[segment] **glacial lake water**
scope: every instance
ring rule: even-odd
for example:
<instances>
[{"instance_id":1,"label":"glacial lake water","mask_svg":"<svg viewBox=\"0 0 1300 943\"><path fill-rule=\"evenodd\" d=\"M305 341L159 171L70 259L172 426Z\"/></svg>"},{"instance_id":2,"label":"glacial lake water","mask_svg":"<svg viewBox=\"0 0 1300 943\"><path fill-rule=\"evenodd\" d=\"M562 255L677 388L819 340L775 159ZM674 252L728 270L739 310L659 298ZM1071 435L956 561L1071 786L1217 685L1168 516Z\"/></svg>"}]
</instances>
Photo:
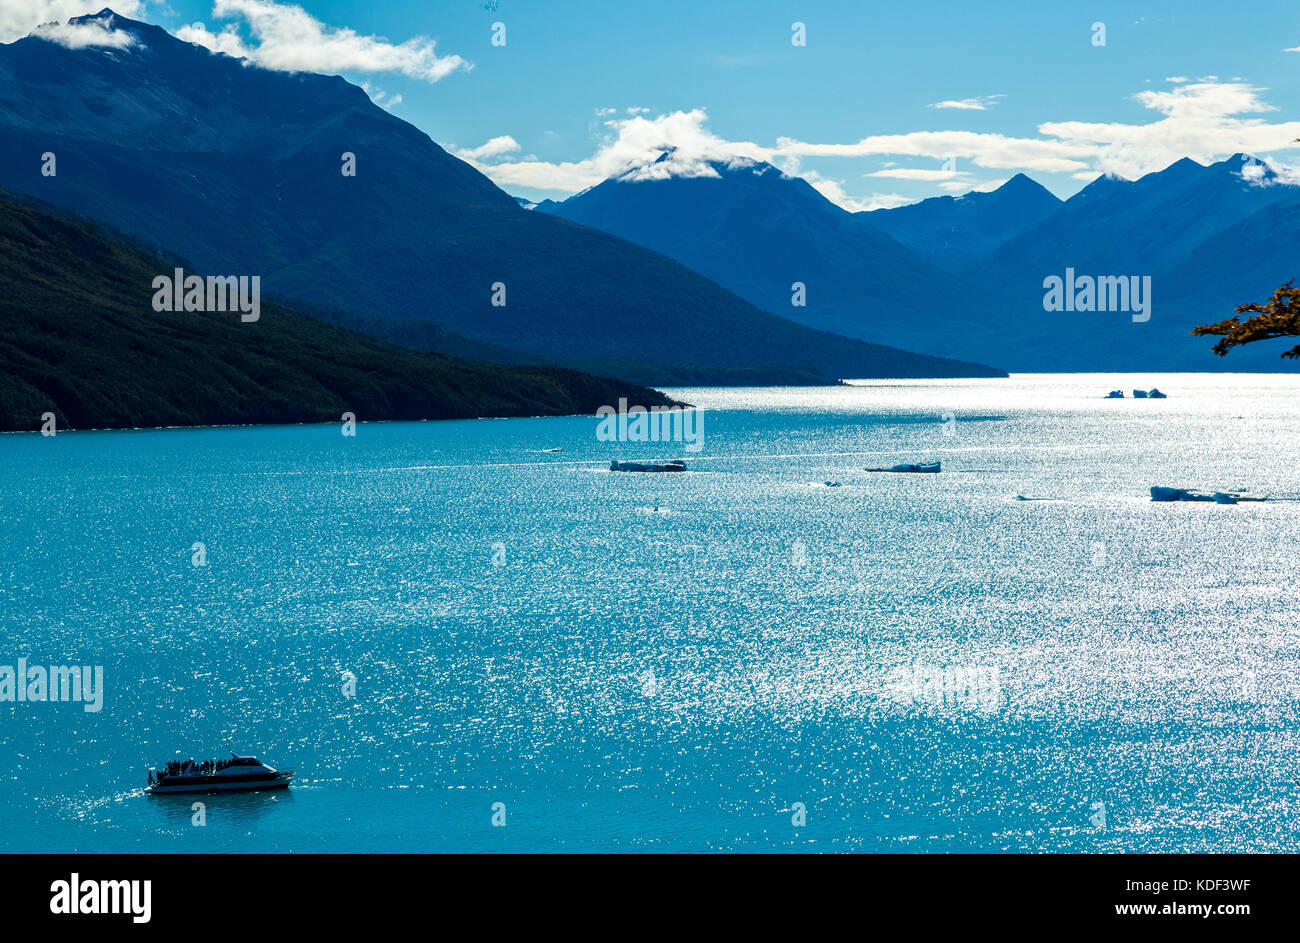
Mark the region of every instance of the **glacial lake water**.
<instances>
[{"instance_id":1,"label":"glacial lake water","mask_svg":"<svg viewBox=\"0 0 1300 943\"><path fill-rule=\"evenodd\" d=\"M835 389L681 390L673 394L704 408L704 450L597 442L594 417L361 425L351 439L329 426L0 435L0 664L102 664L107 692L98 714L71 703L0 703L0 851L1024 851L1295 851L1300 834L1300 502L1152 504L1151 484L1300 496L1300 379L1293 375L1019 376L1007 380L872 382ZM299 771L297 786L279 794L149 797L145 770L172 758L222 756L232 748ZM667 476L609 473L610 458L683 458L691 471ZM940 458L941 475L869 474L863 467ZM1106 401L1106 390L1154 385L1169 399ZM193 566L194 543L205 544L206 565Z\"/></svg>"}]
</instances>

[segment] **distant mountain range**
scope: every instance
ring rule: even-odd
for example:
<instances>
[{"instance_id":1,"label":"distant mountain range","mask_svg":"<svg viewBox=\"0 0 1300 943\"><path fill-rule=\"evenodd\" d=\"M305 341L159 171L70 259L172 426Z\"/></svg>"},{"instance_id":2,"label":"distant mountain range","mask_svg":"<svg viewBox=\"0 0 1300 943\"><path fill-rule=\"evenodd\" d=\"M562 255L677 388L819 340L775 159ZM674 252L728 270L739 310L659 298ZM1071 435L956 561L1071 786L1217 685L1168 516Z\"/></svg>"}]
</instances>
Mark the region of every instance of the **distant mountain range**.
<instances>
[{"instance_id":1,"label":"distant mountain range","mask_svg":"<svg viewBox=\"0 0 1300 943\"><path fill-rule=\"evenodd\" d=\"M105 12L72 22L98 21L135 39L128 47L70 49L33 36L0 47L0 185L97 219L181 256L199 273L262 276L266 291L394 341L429 344L513 362L558 361L582 368L615 366L645 382L814 382L846 377L997 376L1000 370L956 359L922 355L825 333L761 309L676 261L603 232L527 209L414 127L372 103L364 91L338 77L269 71L176 39L162 29ZM44 176L41 155L56 154L57 174ZM355 177L343 174L345 154L355 158Z\"/></svg>"},{"instance_id":2,"label":"distant mountain range","mask_svg":"<svg viewBox=\"0 0 1300 943\"><path fill-rule=\"evenodd\" d=\"M1300 190L1242 154L1206 167L1188 159L1134 182L1104 176L1063 202L1022 174L992 192L940 197L893 209L851 213L828 201L807 183L760 162L714 163L712 177L648 179L636 169L558 203L544 201L536 209L610 232L663 253L707 275L755 304L816 327L932 353L997 363L1015 371L1196 370L1296 370L1295 362L1280 360L1281 347L1260 344L1217 359L1204 339L1190 337L1191 327L1230 316L1238 303L1266 300L1274 288L1300 274ZM1150 320L1134 321L1132 312L1044 311L1045 278L1066 276L1069 268L1079 276L1150 276L1152 287ZM806 307L792 306L790 285L806 284Z\"/></svg>"},{"instance_id":3,"label":"distant mountain range","mask_svg":"<svg viewBox=\"0 0 1300 943\"><path fill-rule=\"evenodd\" d=\"M242 323L238 313L158 312L153 309L153 277L170 272L178 260L150 255L126 240L110 238L97 225L0 196L0 431L39 430L45 413L54 413L57 430L231 424L341 421L344 411L362 420L434 419L571 414L588 414L623 397L648 407L672 402L659 392L562 369L514 367L477 363L392 346L271 305L263 305L256 323Z\"/></svg>"},{"instance_id":4,"label":"distant mountain range","mask_svg":"<svg viewBox=\"0 0 1300 943\"><path fill-rule=\"evenodd\" d=\"M962 196L941 196L887 210L854 214L855 219L887 234L942 270L951 273L963 273L986 260L1006 241L1038 225L1059 210L1062 202L1045 188L1023 174L1018 174L992 192L969 192Z\"/></svg>"},{"instance_id":5,"label":"distant mountain range","mask_svg":"<svg viewBox=\"0 0 1300 943\"><path fill-rule=\"evenodd\" d=\"M636 169L623 177L607 180L560 203L545 201L535 209L613 234L671 257L726 287L756 305L817 328L867 338L888 336L891 321L903 318L939 322L943 329L958 332L965 326L958 311L918 303L918 292L947 299L959 291L958 281L887 235L830 202L800 177L787 177L770 164L743 160L710 165L716 176L642 180ZM796 283L803 283L805 306L796 306Z\"/></svg>"}]
</instances>

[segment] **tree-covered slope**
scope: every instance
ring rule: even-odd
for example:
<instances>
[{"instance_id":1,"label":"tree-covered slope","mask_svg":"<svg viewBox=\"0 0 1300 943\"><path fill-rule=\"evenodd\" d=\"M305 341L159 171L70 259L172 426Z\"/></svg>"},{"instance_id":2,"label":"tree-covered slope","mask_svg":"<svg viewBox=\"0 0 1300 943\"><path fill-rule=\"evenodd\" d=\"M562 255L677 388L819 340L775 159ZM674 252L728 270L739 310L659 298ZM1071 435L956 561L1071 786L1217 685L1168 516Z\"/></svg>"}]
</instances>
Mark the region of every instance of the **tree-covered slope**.
<instances>
[{"instance_id":1,"label":"tree-covered slope","mask_svg":"<svg viewBox=\"0 0 1300 943\"><path fill-rule=\"evenodd\" d=\"M408 350L310 319L278 306L263 304L259 321L244 324L237 313L174 313L153 311L153 278L172 272L173 260L165 261L108 236L85 221L59 217L0 196L0 430L36 430L45 412L54 412L60 429L184 425L338 421L345 411L362 420L427 419L592 413L622 396L646 406L669 401L656 391L559 368L498 366Z\"/></svg>"}]
</instances>

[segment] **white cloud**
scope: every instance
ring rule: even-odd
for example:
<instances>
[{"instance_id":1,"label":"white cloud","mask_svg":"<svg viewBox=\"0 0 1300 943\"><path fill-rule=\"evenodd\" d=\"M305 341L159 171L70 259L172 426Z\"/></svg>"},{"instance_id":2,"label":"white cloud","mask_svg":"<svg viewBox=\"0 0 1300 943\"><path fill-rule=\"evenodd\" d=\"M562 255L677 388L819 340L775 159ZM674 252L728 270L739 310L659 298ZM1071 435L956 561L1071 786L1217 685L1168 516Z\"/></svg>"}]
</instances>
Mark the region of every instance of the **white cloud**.
<instances>
[{"instance_id":1,"label":"white cloud","mask_svg":"<svg viewBox=\"0 0 1300 943\"><path fill-rule=\"evenodd\" d=\"M983 192L989 192L997 189L1007 182L1007 179L996 179L974 183L956 180L938 184L940 188L950 193Z\"/></svg>"},{"instance_id":2,"label":"white cloud","mask_svg":"<svg viewBox=\"0 0 1300 943\"><path fill-rule=\"evenodd\" d=\"M502 135L493 138L477 148L458 150L454 152L456 156L469 162L485 160L520 150L520 146L512 136Z\"/></svg>"},{"instance_id":3,"label":"white cloud","mask_svg":"<svg viewBox=\"0 0 1300 943\"><path fill-rule=\"evenodd\" d=\"M880 170L861 175L865 177L886 178L929 182L952 181L959 177L968 176L966 172L951 170L942 170L915 168L894 167Z\"/></svg>"},{"instance_id":4,"label":"white cloud","mask_svg":"<svg viewBox=\"0 0 1300 943\"><path fill-rule=\"evenodd\" d=\"M654 179L671 176L712 176L716 173L709 165L713 163L732 163L738 160L766 160L770 152L754 143L728 141L704 129L707 113L698 108L688 112L674 112L653 118L638 116L610 123L616 135L606 141L593 160L595 170L605 177L632 174L635 179ZM665 159L657 161L667 151Z\"/></svg>"},{"instance_id":5,"label":"white cloud","mask_svg":"<svg viewBox=\"0 0 1300 943\"><path fill-rule=\"evenodd\" d=\"M960 100L948 100L930 104L926 107L937 109L972 110L984 111L998 104L1000 99L1006 97L1003 93L994 95L974 97Z\"/></svg>"},{"instance_id":6,"label":"white cloud","mask_svg":"<svg viewBox=\"0 0 1300 943\"><path fill-rule=\"evenodd\" d=\"M111 29L101 22L75 24L69 23L53 23L37 26L30 35L73 49L101 47L122 49L136 44L135 36L123 30Z\"/></svg>"},{"instance_id":7,"label":"white cloud","mask_svg":"<svg viewBox=\"0 0 1300 943\"><path fill-rule=\"evenodd\" d=\"M197 22L179 28L174 32L178 38L236 58L253 59L255 52L252 48L246 46L235 25L231 24L227 26L219 33L210 32L204 23Z\"/></svg>"},{"instance_id":8,"label":"white cloud","mask_svg":"<svg viewBox=\"0 0 1300 943\"><path fill-rule=\"evenodd\" d=\"M485 164L472 159L467 161L503 188L521 187L572 194L598 184L605 178L594 172L591 160L575 162L554 163L538 161L522 161Z\"/></svg>"},{"instance_id":9,"label":"white cloud","mask_svg":"<svg viewBox=\"0 0 1300 943\"><path fill-rule=\"evenodd\" d=\"M1300 168L1285 165L1275 161L1259 159L1247 156L1241 170L1241 175L1243 179L1255 186L1300 185Z\"/></svg>"},{"instance_id":10,"label":"white cloud","mask_svg":"<svg viewBox=\"0 0 1300 943\"><path fill-rule=\"evenodd\" d=\"M851 211L867 210L888 209L916 202L915 198L895 193L883 194L876 191L864 200L853 201L858 205Z\"/></svg>"},{"instance_id":11,"label":"white cloud","mask_svg":"<svg viewBox=\"0 0 1300 943\"><path fill-rule=\"evenodd\" d=\"M873 194L871 198L863 199L850 196L844 189L842 181L824 177L815 171L808 170L799 175L828 200L852 212L865 211L899 204L892 201L899 195ZM903 202L911 202L905 198Z\"/></svg>"},{"instance_id":12,"label":"white cloud","mask_svg":"<svg viewBox=\"0 0 1300 943\"><path fill-rule=\"evenodd\" d=\"M916 198L894 193L886 193L874 192L866 197L856 197L846 193L842 181L824 177L815 171L809 170L799 175L815 189L830 201L851 212L860 212L891 208L914 202Z\"/></svg>"},{"instance_id":13,"label":"white cloud","mask_svg":"<svg viewBox=\"0 0 1300 943\"><path fill-rule=\"evenodd\" d=\"M778 138L776 153L806 157L858 157L887 155L930 158L934 159L963 158L983 168L1032 170L1049 173L1074 171L1086 167L1085 159L1096 151L1090 145L1035 138L1013 138L998 134L957 131L924 131L901 134L870 136L850 144L824 144L805 142L790 138Z\"/></svg>"},{"instance_id":14,"label":"white cloud","mask_svg":"<svg viewBox=\"0 0 1300 943\"><path fill-rule=\"evenodd\" d=\"M1134 98L1146 107L1174 118L1216 118L1233 114L1277 111L1276 107L1267 104L1259 98L1260 89L1240 83L1220 84L1202 81L1165 91L1145 91L1137 93Z\"/></svg>"},{"instance_id":15,"label":"white cloud","mask_svg":"<svg viewBox=\"0 0 1300 943\"><path fill-rule=\"evenodd\" d=\"M753 160L766 160L771 151L749 142L728 142L703 128L707 115L701 108L688 112L675 112L653 118L639 116L604 122L609 129L594 155L581 161L560 163L526 160L486 164L485 156L473 154L478 148L468 150L470 157L461 156L500 185L569 192L585 189L611 177L623 177L630 180L646 180L685 177L716 176L712 163L732 164Z\"/></svg>"},{"instance_id":16,"label":"white cloud","mask_svg":"<svg viewBox=\"0 0 1300 943\"><path fill-rule=\"evenodd\" d=\"M46 34L41 37L67 45L78 48L88 45L119 45L120 39L106 42L88 42L83 40L101 38L94 34L88 34L83 30L66 26L68 20L78 16L97 13L107 5L106 0L0 0L0 42L7 43L29 35L39 26L47 24L61 24L54 35ZM136 19L143 14L143 3L138 0L116 0L111 4L114 10L123 16ZM130 35L122 33L128 40ZM104 34L110 31L100 29Z\"/></svg>"},{"instance_id":17,"label":"white cloud","mask_svg":"<svg viewBox=\"0 0 1300 943\"><path fill-rule=\"evenodd\" d=\"M215 0L213 18L240 21L228 24L219 32L213 32L200 22L176 30L177 37L232 56L246 58L265 68L288 71L380 73L395 72L419 80L435 82L460 69L470 69L470 64L457 55L440 56L435 53L435 40L418 36L396 45L381 37L361 35L350 29L327 26L299 6L266 0ZM245 38L240 27L246 27L250 38Z\"/></svg>"},{"instance_id":18,"label":"white cloud","mask_svg":"<svg viewBox=\"0 0 1300 943\"><path fill-rule=\"evenodd\" d=\"M1038 126L1039 138L1014 138L996 134L948 131L871 136L851 144L819 144L779 138L775 153L808 157L912 156L939 159L958 156L981 168L1063 173L1108 172L1131 178L1162 169L1185 155L1207 163L1239 151L1263 153L1292 148L1300 134L1300 121L1270 124L1258 118L1240 117L1277 110L1260 98L1261 89L1240 83L1195 83L1164 91L1142 91L1133 100L1164 117L1146 124L1066 122L1046 122Z\"/></svg>"},{"instance_id":19,"label":"white cloud","mask_svg":"<svg viewBox=\"0 0 1300 943\"><path fill-rule=\"evenodd\" d=\"M1271 124L1257 117L1242 117L1277 111L1259 96L1263 90L1243 83L1197 82L1165 91L1143 91L1134 96L1136 101L1164 117L1148 124L1052 122L1041 124L1037 130L1068 145L1086 147L1092 151L1091 170L1118 175L1132 179L1162 168L1185 156L1205 164L1240 151L1261 154L1295 147L1300 133L1300 120Z\"/></svg>"},{"instance_id":20,"label":"white cloud","mask_svg":"<svg viewBox=\"0 0 1300 943\"><path fill-rule=\"evenodd\" d=\"M403 97L400 93L389 96L383 89L373 88L370 83L362 81L360 86L370 97L374 103L390 111L397 106L403 101Z\"/></svg>"},{"instance_id":21,"label":"white cloud","mask_svg":"<svg viewBox=\"0 0 1300 943\"><path fill-rule=\"evenodd\" d=\"M1199 82L1137 93L1132 99L1156 117L1144 123L1043 122L1036 138L964 131L927 131L869 136L852 143L819 143L779 137L774 145L729 141L707 130L704 109L605 122L607 129L592 157L562 164L528 159L490 163L491 155L479 155L470 161L499 184L571 193L618 175L628 179L716 175L711 164L741 161L769 161L788 174L801 176L829 198L850 210L909 201L895 193L860 197L847 192L842 181L799 169L801 160L823 158L900 158L959 159L965 169L1068 174L1078 180L1092 180L1104 172L1132 179L1162 169L1185 155L1206 164L1240 151L1264 154L1300 147L1300 121L1269 123L1259 116L1276 110L1261 97L1262 90L1243 83ZM863 177L928 182L947 190L970 189L971 171L886 167ZM996 174L996 178L973 188L1000 186L1006 174Z\"/></svg>"}]
</instances>

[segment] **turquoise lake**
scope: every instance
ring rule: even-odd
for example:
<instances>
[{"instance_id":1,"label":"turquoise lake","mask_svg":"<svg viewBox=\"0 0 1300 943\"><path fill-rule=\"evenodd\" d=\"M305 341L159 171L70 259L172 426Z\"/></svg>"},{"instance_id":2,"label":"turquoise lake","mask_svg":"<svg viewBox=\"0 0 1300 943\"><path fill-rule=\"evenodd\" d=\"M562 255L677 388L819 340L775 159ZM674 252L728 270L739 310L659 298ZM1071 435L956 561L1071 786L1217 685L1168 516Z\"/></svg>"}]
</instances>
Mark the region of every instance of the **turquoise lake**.
<instances>
[{"instance_id":1,"label":"turquoise lake","mask_svg":"<svg viewBox=\"0 0 1300 943\"><path fill-rule=\"evenodd\" d=\"M1280 375L1017 376L1007 380L869 381L834 389L671 390L704 410L704 449L597 441L595 417L361 425L350 438L337 425L0 435L0 664L103 665L103 711L72 703L0 703L0 851L183 852L262 851L1295 851L1300 841L1300 502L1300 376ZM172 758L224 756L230 749L298 770L295 787L279 794L148 797L145 771ZM1256 504L1151 503L1150 485L1261 491L1278 499ZM682 458L691 470L670 476L609 473L611 458ZM941 475L869 474L864 467L942 459ZM1105 391L1155 385L1168 400L1104 400Z\"/></svg>"}]
</instances>

